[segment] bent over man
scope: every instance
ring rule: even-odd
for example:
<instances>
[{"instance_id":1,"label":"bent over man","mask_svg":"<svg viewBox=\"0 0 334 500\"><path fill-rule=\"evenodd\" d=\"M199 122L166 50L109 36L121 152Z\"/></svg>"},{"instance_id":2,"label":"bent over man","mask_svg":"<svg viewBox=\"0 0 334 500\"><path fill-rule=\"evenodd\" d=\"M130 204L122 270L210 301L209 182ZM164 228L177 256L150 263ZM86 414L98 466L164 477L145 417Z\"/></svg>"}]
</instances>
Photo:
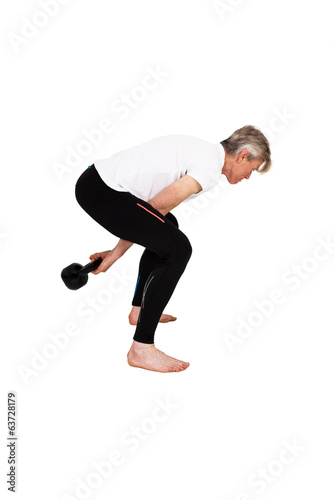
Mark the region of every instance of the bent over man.
<instances>
[{"instance_id":1,"label":"bent over man","mask_svg":"<svg viewBox=\"0 0 334 500\"><path fill-rule=\"evenodd\" d=\"M107 271L134 243L145 247L142 255L129 320L136 328L132 345L127 355L129 365L159 372L178 372L187 368L189 363L170 357L155 347L154 336L158 323L173 321L177 319L163 312L191 256L192 248L187 236L179 229L178 223L171 211L184 200L196 197L213 188L219 181L221 175L225 175L229 183L234 184L249 178L254 170L260 173L267 172L271 166L271 153L269 143L260 130L249 124L237 130L227 139L215 144L188 135L172 135L160 137L119 152L108 158L97 160L80 175L75 187L76 199L82 208L98 223L120 240L112 250L91 254L90 259L103 258L102 262L93 274Z\"/></svg>"}]
</instances>

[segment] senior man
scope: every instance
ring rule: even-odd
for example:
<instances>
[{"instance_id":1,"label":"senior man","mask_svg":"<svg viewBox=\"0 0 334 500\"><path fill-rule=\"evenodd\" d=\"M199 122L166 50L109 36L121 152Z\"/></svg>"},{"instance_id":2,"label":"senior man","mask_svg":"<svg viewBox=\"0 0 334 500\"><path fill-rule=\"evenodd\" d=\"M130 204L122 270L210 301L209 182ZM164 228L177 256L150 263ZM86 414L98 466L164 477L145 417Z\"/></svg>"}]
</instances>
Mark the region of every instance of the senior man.
<instances>
[{"instance_id":1,"label":"senior man","mask_svg":"<svg viewBox=\"0 0 334 500\"><path fill-rule=\"evenodd\" d=\"M250 177L253 171L265 174L271 167L271 153L268 140L258 128L248 124L233 133L229 138L214 144L201 139L185 135L175 135L163 136L116 153L108 158L97 160L80 175L75 187L76 199L82 208L97 222L120 240L112 250L91 254L90 259L103 258L102 263L92 274L105 272L135 243L145 248L140 261L138 277L128 321L136 327L132 345L127 355L128 365L158 372L181 372L190 364L169 356L155 347L154 336L159 321L165 323L177 319L163 312L191 256L192 248L187 236L179 229L177 221L171 210L187 199L196 197L214 187L219 181L221 175L225 175L229 183L234 184Z\"/></svg>"}]
</instances>

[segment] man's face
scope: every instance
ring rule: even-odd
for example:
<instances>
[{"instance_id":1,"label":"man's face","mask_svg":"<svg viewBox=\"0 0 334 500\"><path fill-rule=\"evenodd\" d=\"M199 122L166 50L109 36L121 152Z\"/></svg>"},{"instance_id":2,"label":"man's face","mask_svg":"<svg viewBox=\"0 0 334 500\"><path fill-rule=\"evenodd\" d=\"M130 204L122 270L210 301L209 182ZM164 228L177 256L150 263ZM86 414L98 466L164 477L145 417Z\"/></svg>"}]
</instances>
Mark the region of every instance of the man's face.
<instances>
[{"instance_id":1,"label":"man's face","mask_svg":"<svg viewBox=\"0 0 334 500\"><path fill-rule=\"evenodd\" d=\"M232 161L229 171L225 174L230 184L236 184L244 179L249 179L253 171L258 169L264 161L258 160L247 161L247 157L241 158L238 157L235 161Z\"/></svg>"}]
</instances>

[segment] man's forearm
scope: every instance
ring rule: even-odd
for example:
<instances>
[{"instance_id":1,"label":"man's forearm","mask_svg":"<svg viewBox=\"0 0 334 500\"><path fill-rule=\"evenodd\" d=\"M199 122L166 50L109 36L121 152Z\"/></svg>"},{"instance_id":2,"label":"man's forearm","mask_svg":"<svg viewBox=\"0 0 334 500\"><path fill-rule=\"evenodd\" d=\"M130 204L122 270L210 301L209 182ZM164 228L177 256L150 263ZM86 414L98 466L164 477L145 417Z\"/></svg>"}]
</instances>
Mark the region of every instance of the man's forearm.
<instances>
[{"instance_id":1,"label":"man's forearm","mask_svg":"<svg viewBox=\"0 0 334 500\"><path fill-rule=\"evenodd\" d=\"M176 207L190 196L193 194L198 193L202 190L201 184L189 175L185 175L179 179L168 186L147 202L163 215L165 215Z\"/></svg>"},{"instance_id":2,"label":"man's forearm","mask_svg":"<svg viewBox=\"0 0 334 500\"><path fill-rule=\"evenodd\" d=\"M154 199L150 199L152 200L148 200L147 203L148 203L153 207L159 212L163 215L165 215L173 208L174 208L173 206L167 207L159 207L157 203L156 203Z\"/></svg>"},{"instance_id":3,"label":"man's forearm","mask_svg":"<svg viewBox=\"0 0 334 500\"><path fill-rule=\"evenodd\" d=\"M115 248L116 253L121 257L133 244L134 243L126 240L120 239Z\"/></svg>"}]
</instances>

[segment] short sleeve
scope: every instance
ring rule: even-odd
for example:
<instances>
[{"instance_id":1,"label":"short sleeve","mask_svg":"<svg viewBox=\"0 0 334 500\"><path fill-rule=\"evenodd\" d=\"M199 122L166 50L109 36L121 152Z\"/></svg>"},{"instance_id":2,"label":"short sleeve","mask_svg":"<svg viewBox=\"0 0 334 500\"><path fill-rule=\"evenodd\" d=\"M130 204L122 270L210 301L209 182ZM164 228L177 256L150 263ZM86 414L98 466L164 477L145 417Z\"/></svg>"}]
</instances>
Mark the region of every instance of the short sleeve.
<instances>
[{"instance_id":1,"label":"short sleeve","mask_svg":"<svg viewBox=\"0 0 334 500\"><path fill-rule=\"evenodd\" d=\"M217 161L214 161L212 157L206 154L201 155L190 161L186 169L186 174L194 178L201 186L203 191L207 191L213 187L218 183L220 177L220 173L217 168Z\"/></svg>"}]
</instances>

